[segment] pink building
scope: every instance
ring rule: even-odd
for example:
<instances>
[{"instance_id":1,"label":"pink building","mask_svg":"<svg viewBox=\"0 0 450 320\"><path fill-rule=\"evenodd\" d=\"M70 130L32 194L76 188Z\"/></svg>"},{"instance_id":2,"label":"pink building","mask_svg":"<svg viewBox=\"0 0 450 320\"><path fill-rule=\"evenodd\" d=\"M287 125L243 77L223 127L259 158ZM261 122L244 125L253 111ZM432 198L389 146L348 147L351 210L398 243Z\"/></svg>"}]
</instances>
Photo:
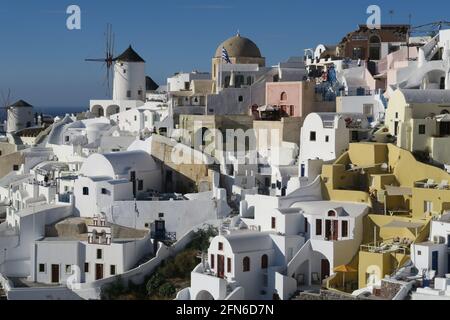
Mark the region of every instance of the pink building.
<instances>
[{"instance_id":1,"label":"pink building","mask_svg":"<svg viewBox=\"0 0 450 320\"><path fill-rule=\"evenodd\" d=\"M276 82L266 83L266 101L267 109L273 113L277 113L281 117L298 117L304 119L310 112L334 112L336 107L336 102L322 101L321 96L315 94L315 83L307 81L302 81L300 82ZM265 118L268 113L264 114L261 114L261 118Z\"/></svg>"}]
</instances>

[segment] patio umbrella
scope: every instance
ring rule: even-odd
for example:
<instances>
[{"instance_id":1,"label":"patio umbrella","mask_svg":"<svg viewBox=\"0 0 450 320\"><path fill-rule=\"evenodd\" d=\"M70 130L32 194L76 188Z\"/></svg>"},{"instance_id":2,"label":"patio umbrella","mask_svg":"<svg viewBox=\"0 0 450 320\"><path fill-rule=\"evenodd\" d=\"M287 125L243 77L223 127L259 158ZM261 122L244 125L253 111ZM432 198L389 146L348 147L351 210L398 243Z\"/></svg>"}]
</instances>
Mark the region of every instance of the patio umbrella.
<instances>
[{"instance_id":1,"label":"patio umbrella","mask_svg":"<svg viewBox=\"0 0 450 320\"><path fill-rule=\"evenodd\" d=\"M348 265L341 265L336 267L332 270L335 272L342 272L343 274L343 287L345 287L345 277L346 273L355 273L358 271L352 267Z\"/></svg>"}]
</instances>

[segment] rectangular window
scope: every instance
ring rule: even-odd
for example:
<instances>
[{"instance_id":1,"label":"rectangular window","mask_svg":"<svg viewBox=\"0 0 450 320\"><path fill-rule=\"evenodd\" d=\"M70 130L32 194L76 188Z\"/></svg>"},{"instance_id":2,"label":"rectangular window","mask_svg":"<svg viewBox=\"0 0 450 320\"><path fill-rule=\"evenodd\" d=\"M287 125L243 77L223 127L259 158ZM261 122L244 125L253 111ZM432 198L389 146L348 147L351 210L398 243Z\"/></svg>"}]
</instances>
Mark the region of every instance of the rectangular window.
<instances>
[{"instance_id":1,"label":"rectangular window","mask_svg":"<svg viewBox=\"0 0 450 320\"><path fill-rule=\"evenodd\" d=\"M87 187L83 187L83 195L86 195L84 196L89 195L89 188Z\"/></svg>"},{"instance_id":2,"label":"rectangular window","mask_svg":"<svg viewBox=\"0 0 450 320\"><path fill-rule=\"evenodd\" d=\"M424 125L419 125L419 135L423 135L426 134L426 126Z\"/></svg>"},{"instance_id":3,"label":"rectangular window","mask_svg":"<svg viewBox=\"0 0 450 320\"><path fill-rule=\"evenodd\" d=\"M343 219L341 227L342 229L342 237L345 238L343 237L348 237L348 221L344 220Z\"/></svg>"},{"instance_id":4,"label":"rectangular window","mask_svg":"<svg viewBox=\"0 0 450 320\"><path fill-rule=\"evenodd\" d=\"M322 220L320 219L316 219L316 235L322 235Z\"/></svg>"},{"instance_id":5,"label":"rectangular window","mask_svg":"<svg viewBox=\"0 0 450 320\"><path fill-rule=\"evenodd\" d=\"M243 96L239 96L238 99L239 102L243 102Z\"/></svg>"},{"instance_id":6,"label":"rectangular window","mask_svg":"<svg viewBox=\"0 0 450 320\"><path fill-rule=\"evenodd\" d=\"M315 131L311 131L310 134L310 141L316 141L316 132Z\"/></svg>"},{"instance_id":7,"label":"rectangular window","mask_svg":"<svg viewBox=\"0 0 450 320\"><path fill-rule=\"evenodd\" d=\"M307 233L308 231L308 222L307 218L304 218L304 232Z\"/></svg>"},{"instance_id":8,"label":"rectangular window","mask_svg":"<svg viewBox=\"0 0 450 320\"><path fill-rule=\"evenodd\" d=\"M114 265L110 265L110 275L112 276L116 274L116 266Z\"/></svg>"},{"instance_id":9,"label":"rectangular window","mask_svg":"<svg viewBox=\"0 0 450 320\"><path fill-rule=\"evenodd\" d=\"M127 92L127 98L131 98L131 92L129 89Z\"/></svg>"},{"instance_id":10,"label":"rectangular window","mask_svg":"<svg viewBox=\"0 0 450 320\"><path fill-rule=\"evenodd\" d=\"M210 257L210 265L211 269L214 269L215 265L215 259L214 254L211 254Z\"/></svg>"},{"instance_id":11,"label":"rectangular window","mask_svg":"<svg viewBox=\"0 0 450 320\"><path fill-rule=\"evenodd\" d=\"M107 195L108 194L108 190L106 188L102 188L101 191L102 194Z\"/></svg>"},{"instance_id":12,"label":"rectangular window","mask_svg":"<svg viewBox=\"0 0 450 320\"><path fill-rule=\"evenodd\" d=\"M13 165L13 171L18 171L19 169L19 165Z\"/></svg>"},{"instance_id":13,"label":"rectangular window","mask_svg":"<svg viewBox=\"0 0 450 320\"><path fill-rule=\"evenodd\" d=\"M138 90L138 96L141 96L142 94L142 90Z\"/></svg>"},{"instance_id":14,"label":"rectangular window","mask_svg":"<svg viewBox=\"0 0 450 320\"><path fill-rule=\"evenodd\" d=\"M66 136L65 139L66 142L69 142L70 138L69 136Z\"/></svg>"},{"instance_id":15,"label":"rectangular window","mask_svg":"<svg viewBox=\"0 0 450 320\"><path fill-rule=\"evenodd\" d=\"M138 190L141 191L144 189L144 185L143 180L138 180Z\"/></svg>"},{"instance_id":16,"label":"rectangular window","mask_svg":"<svg viewBox=\"0 0 450 320\"><path fill-rule=\"evenodd\" d=\"M85 263L84 266L84 271L85 273L89 273L89 263Z\"/></svg>"},{"instance_id":17,"label":"rectangular window","mask_svg":"<svg viewBox=\"0 0 450 320\"><path fill-rule=\"evenodd\" d=\"M372 115L373 113L373 104L364 104L363 107L363 111L364 115Z\"/></svg>"},{"instance_id":18,"label":"rectangular window","mask_svg":"<svg viewBox=\"0 0 450 320\"><path fill-rule=\"evenodd\" d=\"M271 219L271 227L272 229L276 229L276 219L277 218L273 217Z\"/></svg>"},{"instance_id":19,"label":"rectangular window","mask_svg":"<svg viewBox=\"0 0 450 320\"><path fill-rule=\"evenodd\" d=\"M65 273L67 274L71 274L72 273L71 270L71 265L65 265Z\"/></svg>"},{"instance_id":20,"label":"rectangular window","mask_svg":"<svg viewBox=\"0 0 450 320\"><path fill-rule=\"evenodd\" d=\"M96 253L97 259L102 259L102 255L103 257L102 253L102 249L97 249Z\"/></svg>"},{"instance_id":21,"label":"rectangular window","mask_svg":"<svg viewBox=\"0 0 450 320\"><path fill-rule=\"evenodd\" d=\"M134 116L134 121L137 121L137 116Z\"/></svg>"},{"instance_id":22,"label":"rectangular window","mask_svg":"<svg viewBox=\"0 0 450 320\"><path fill-rule=\"evenodd\" d=\"M45 273L45 266L47 265L43 264L39 264L39 272L41 273Z\"/></svg>"},{"instance_id":23,"label":"rectangular window","mask_svg":"<svg viewBox=\"0 0 450 320\"><path fill-rule=\"evenodd\" d=\"M164 218L164 213L158 213L158 217L160 218Z\"/></svg>"},{"instance_id":24,"label":"rectangular window","mask_svg":"<svg viewBox=\"0 0 450 320\"><path fill-rule=\"evenodd\" d=\"M328 144L329 140L329 136L327 136L329 135L325 136L325 142L327 142Z\"/></svg>"},{"instance_id":25,"label":"rectangular window","mask_svg":"<svg viewBox=\"0 0 450 320\"><path fill-rule=\"evenodd\" d=\"M218 244L218 250L222 251L223 249L223 244L224 243L220 242Z\"/></svg>"},{"instance_id":26,"label":"rectangular window","mask_svg":"<svg viewBox=\"0 0 450 320\"><path fill-rule=\"evenodd\" d=\"M227 258L227 272L230 273L232 272L231 268L232 270L231 262L231 258Z\"/></svg>"}]
</instances>

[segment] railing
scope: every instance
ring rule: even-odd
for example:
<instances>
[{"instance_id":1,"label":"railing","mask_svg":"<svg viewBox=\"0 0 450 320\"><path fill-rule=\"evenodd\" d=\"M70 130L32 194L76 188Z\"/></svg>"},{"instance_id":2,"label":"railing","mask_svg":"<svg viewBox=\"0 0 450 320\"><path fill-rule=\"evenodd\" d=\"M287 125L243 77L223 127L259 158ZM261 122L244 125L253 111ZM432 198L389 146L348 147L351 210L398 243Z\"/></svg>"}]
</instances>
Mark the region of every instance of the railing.
<instances>
[{"instance_id":1,"label":"railing","mask_svg":"<svg viewBox=\"0 0 450 320\"><path fill-rule=\"evenodd\" d=\"M399 252L403 254L406 254L410 251L407 247L395 242L389 243L385 242L388 240L383 240L385 241L380 241L375 243L371 243L363 245L360 245L360 251L366 252L377 253L384 253ZM392 240L393 242L393 239L389 239Z\"/></svg>"}]
</instances>

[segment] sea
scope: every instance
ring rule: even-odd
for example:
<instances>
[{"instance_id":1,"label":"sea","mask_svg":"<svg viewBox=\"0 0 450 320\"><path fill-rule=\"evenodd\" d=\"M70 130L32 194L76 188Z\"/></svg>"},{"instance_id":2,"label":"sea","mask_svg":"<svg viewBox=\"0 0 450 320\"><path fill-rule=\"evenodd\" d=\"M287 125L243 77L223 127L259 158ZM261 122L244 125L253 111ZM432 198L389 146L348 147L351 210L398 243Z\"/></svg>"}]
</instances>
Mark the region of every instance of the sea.
<instances>
[{"instance_id":1,"label":"sea","mask_svg":"<svg viewBox=\"0 0 450 320\"><path fill-rule=\"evenodd\" d=\"M75 114L83 112L88 111L89 107L59 107L55 106L49 107L45 107L33 106L33 112L35 113L42 114L54 117L59 116L59 117L63 117L67 114ZM6 118L6 114L5 112L1 112L0 117L1 121L4 121Z\"/></svg>"}]
</instances>

